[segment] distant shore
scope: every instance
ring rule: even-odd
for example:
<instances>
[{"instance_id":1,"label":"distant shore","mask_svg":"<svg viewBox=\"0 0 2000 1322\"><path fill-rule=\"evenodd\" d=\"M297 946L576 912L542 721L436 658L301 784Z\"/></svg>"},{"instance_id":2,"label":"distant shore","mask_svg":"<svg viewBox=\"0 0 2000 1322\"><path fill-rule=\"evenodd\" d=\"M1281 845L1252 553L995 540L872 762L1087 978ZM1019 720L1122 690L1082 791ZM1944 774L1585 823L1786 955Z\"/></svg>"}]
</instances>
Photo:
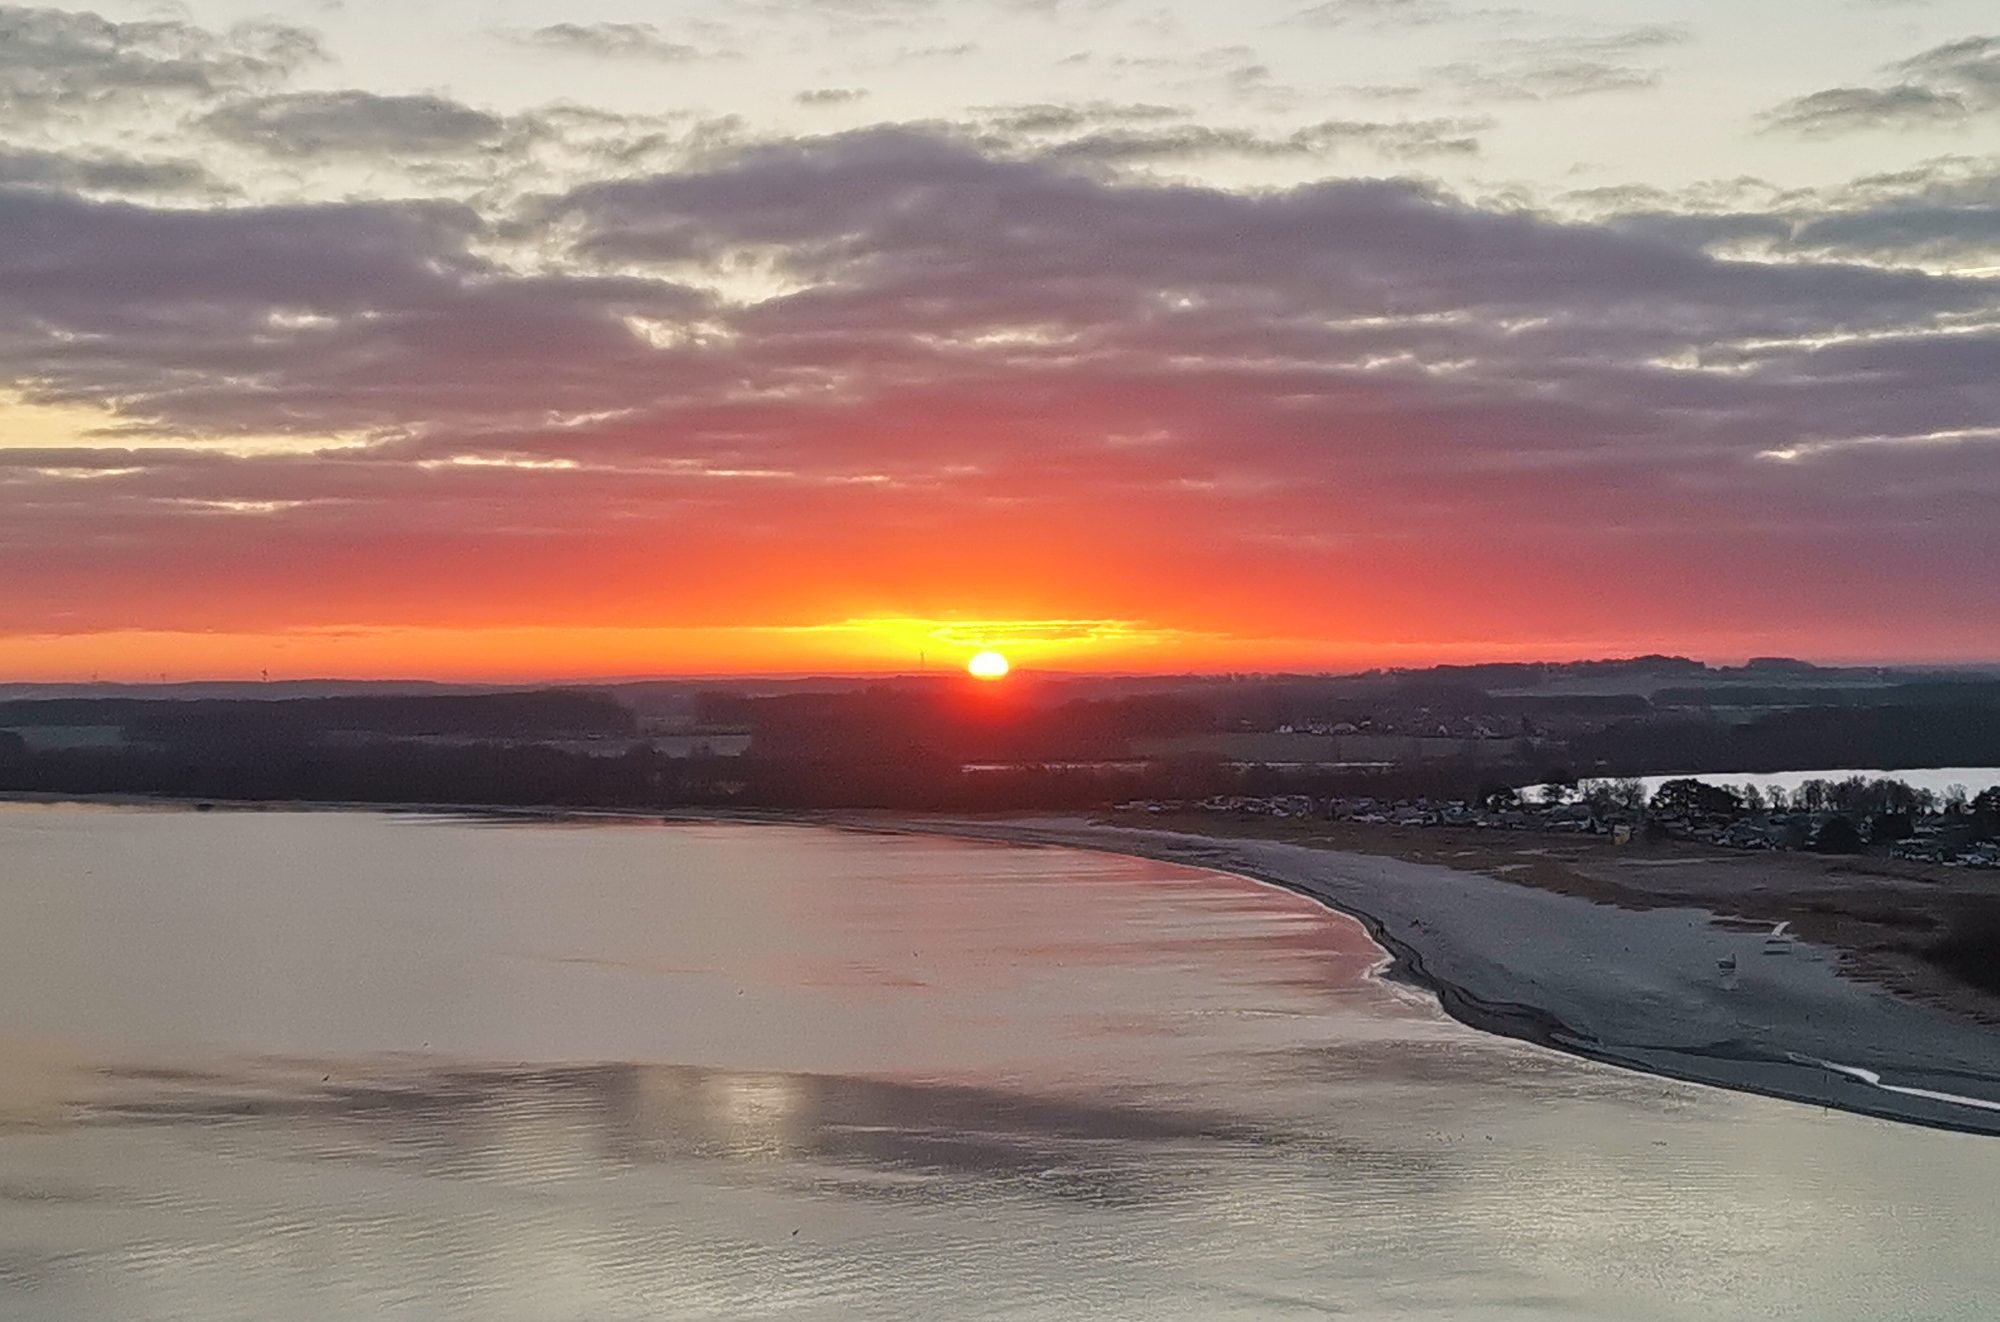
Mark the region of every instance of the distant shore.
<instances>
[{"instance_id":1,"label":"distant shore","mask_svg":"<svg viewBox=\"0 0 2000 1322\"><path fill-rule=\"evenodd\" d=\"M794 819L889 833L915 833L1121 853L1237 874L1304 894L1360 921L1391 958L1390 976L1433 992L1449 1015L1471 1026L1635 1070L1910 1123L2000 1137L2000 1030L1839 973L1836 951L1807 940L1769 941L1769 927L1722 919L1703 907L1631 907L1430 863L1273 840L1110 825L1078 817L954 818L883 814L828 814Z\"/></svg>"}]
</instances>

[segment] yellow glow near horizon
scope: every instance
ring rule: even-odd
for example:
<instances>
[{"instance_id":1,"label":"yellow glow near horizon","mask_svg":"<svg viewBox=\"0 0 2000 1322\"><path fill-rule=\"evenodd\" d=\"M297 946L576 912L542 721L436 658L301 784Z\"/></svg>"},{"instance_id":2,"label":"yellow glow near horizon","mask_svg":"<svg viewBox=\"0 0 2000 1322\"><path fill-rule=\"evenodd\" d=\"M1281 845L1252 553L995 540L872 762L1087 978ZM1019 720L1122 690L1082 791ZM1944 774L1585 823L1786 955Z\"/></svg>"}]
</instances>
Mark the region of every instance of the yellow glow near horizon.
<instances>
[{"instance_id":1,"label":"yellow glow near horizon","mask_svg":"<svg viewBox=\"0 0 2000 1322\"><path fill-rule=\"evenodd\" d=\"M996 681L1006 677L1012 668L1005 656L995 651L987 650L979 653L972 657L967 664L967 670L974 677L981 680Z\"/></svg>"},{"instance_id":2,"label":"yellow glow near horizon","mask_svg":"<svg viewBox=\"0 0 2000 1322\"><path fill-rule=\"evenodd\" d=\"M0 682L245 680L267 671L272 679L414 679L523 684L689 676L913 673L923 655L965 657L988 649L1041 671L1219 672L1306 671L1556 655L1602 655L1643 650L1625 640L1562 638L1513 642L1334 640L1212 633L1086 621L954 621L876 617L805 626L671 627L341 625L253 630L179 631L141 628L54 634L0 634ZM1731 639L1730 657L1758 655L1774 650L1780 639L1758 635Z\"/></svg>"}]
</instances>

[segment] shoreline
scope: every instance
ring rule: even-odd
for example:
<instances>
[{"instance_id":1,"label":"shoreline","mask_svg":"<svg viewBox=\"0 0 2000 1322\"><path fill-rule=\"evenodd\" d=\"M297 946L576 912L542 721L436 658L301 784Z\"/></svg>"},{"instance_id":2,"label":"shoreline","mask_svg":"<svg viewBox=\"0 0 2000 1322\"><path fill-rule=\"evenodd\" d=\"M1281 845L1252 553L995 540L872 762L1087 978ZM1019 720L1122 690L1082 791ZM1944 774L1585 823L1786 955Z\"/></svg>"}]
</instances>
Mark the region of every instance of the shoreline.
<instances>
[{"instance_id":1,"label":"shoreline","mask_svg":"<svg viewBox=\"0 0 2000 1322\"><path fill-rule=\"evenodd\" d=\"M1115 825L1077 816L954 817L885 812L803 812L696 809L646 812L514 806L285 803L7 794L0 802L193 810L199 802L220 811L362 811L515 819L794 825L1114 853L1227 873L1299 894L1360 923L1388 960L1382 976L1435 997L1445 1014L1468 1027L1642 1073L1966 1134L2000 1136L2000 1032L1839 973L1837 950L1799 940L1782 955L1765 954L1765 934L1700 907L1631 908L1434 863L1271 840ZM1725 983L1717 961L1733 957L1739 972Z\"/></svg>"},{"instance_id":2,"label":"shoreline","mask_svg":"<svg viewBox=\"0 0 2000 1322\"><path fill-rule=\"evenodd\" d=\"M1799 941L1784 955L1765 954L1765 934L1729 924L1703 908L1633 910L1436 865L1271 841L1106 825L1079 817L931 818L902 814L842 814L733 817L702 814L686 820L792 822L890 834L938 835L997 843L1087 849L1221 871L1301 894L1360 923L1388 958L1384 976L1434 996L1445 1014L1468 1027L1641 1073L1966 1134L2000 1136L2000 1033L1837 973L1835 951ZM1736 958L1741 976L1726 988L1717 965L1725 955Z\"/></svg>"}]
</instances>

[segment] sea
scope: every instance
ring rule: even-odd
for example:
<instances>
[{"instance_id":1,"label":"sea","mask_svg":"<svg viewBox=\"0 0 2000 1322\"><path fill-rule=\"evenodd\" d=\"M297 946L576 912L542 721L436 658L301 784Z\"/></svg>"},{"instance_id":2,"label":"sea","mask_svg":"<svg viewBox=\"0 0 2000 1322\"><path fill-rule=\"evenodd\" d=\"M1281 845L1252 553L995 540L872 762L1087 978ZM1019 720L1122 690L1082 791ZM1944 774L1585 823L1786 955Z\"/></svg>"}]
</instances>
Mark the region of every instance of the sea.
<instances>
[{"instance_id":1,"label":"sea","mask_svg":"<svg viewBox=\"0 0 2000 1322\"><path fill-rule=\"evenodd\" d=\"M1221 873L1103 854L797 826L17 805L0 807L0 1317L15 1322L297 1322L301 1320L946 1319L1979 1319L2000 1317L2000 1143L1624 1072L1458 1025L1425 993L1384 979L1384 956L1355 922L1294 894Z\"/></svg>"}]
</instances>

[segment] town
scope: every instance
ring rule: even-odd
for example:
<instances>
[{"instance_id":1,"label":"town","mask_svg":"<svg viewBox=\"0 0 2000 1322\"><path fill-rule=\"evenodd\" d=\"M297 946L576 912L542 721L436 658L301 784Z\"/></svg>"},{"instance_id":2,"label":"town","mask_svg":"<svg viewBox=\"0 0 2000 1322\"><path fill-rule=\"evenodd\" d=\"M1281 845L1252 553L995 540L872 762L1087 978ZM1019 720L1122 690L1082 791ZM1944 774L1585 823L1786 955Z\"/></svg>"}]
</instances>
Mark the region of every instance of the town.
<instances>
[{"instance_id":1,"label":"town","mask_svg":"<svg viewBox=\"0 0 2000 1322\"><path fill-rule=\"evenodd\" d=\"M1749 783L1734 788L1693 778L1667 779L1649 798L1640 779L1625 778L1549 784L1528 790L1496 789L1479 800L1363 795L1320 797L1305 794L1215 795L1193 800L1132 800L1115 806L1118 815L1175 816L1184 814L1326 821L1410 829L1451 828L1607 837L1621 847L1635 840L1680 841L1726 849L1796 851L1835 855L1872 855L1939 866L2000 870L2000 786L1973 794L1958 785L1940 794L1895 779L1856 777L1839 780L1807 780L1792 791Z\"/></svg>"}]
</instances>

